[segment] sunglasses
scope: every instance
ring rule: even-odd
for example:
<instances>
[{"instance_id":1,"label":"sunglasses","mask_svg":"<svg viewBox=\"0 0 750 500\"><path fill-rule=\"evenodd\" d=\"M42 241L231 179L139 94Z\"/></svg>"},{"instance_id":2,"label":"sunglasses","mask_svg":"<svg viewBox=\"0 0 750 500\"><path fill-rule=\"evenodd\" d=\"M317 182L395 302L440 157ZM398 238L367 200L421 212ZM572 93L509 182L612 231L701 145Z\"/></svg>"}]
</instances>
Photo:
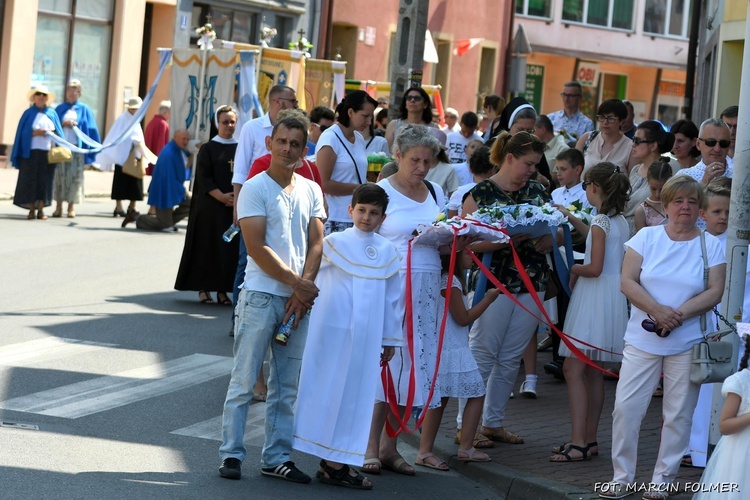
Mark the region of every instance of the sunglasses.
<instances>
[{"instance_id":1,"label":"sunglasses","mask_svg":"<svg viewBox=\"0 0 750 500\"><path fill-rule=\"evenodd\" d=\"M585 192L586 191L588 186L592 184L596 184L596 183L589 181L583 181L582 184L582 188Z\"/></svg>"},{"instance_id":2,"label":"sunglasses","mask_svg":"<svg viewBox=\"0 0 750 500\"><path fill-rule=\"evenodd\" d=\"M644 319L641 324L642 327L645 331L653 333L662 338L666 338L670 335L671 331L661 329L657 329L656 322L649 314L648 319Z\"/></svg>"},{"instance_id":3,"label":"sunglasses","mask_svg":"<svg viewBox=\"0 0 750 500\"><path fill-rule=\"evenodd\" d=\"M651 143L655 143L657 141L653 140L643 139L636 136L632 139L634 145L647 144Z\"/></svg>"},{"instance_id":4,"label":"sunglasses","mask_svg":"<svg viewBox=\"0 0 750 500\"><path fill-rule=\"evenodd\" d=\"M582 97L582 94L570 94L563 92L560 95L564 98L578 98Z\"/></svg>"},{"instance_id":5,"label":"sunglasses","mask_svg":"<svg viewBox=\"0 0 750 500\"><path fill-rule=\"evenodd\" d=\"M712 148L716 146L717 144L723 149L729 148L731 141L729 140L719 140L711 138L706 139L700 138L698 139L703 142L709 147Z\"/></svg>"},{"instance_id":6,"label":"sunglasses","mask_svg":"<svg viewBox=\"0 0 750 500\"><path fill-rule=\"evenodd\" d=\"M601 123L607 122L608 123L613 123L619 119L619 117L612 115L605 116L603 115L597 115L597 120Z\"/></svg>"},{"instance_id":7,"label":"sunglasses","mask_svg":"<svg viewBox=\"0 0 750 500\"><path fill-rule=\"evenodd\" d=\"M36 92L35 91L34 96L47 96L48 94L41 92Z\"/></svg>"},{"instance_id":8,"label":"sunglasses","mask_svg":"<svg viewBox=\"0 0 750 500\"><path fill-rule=\"evenodd\" d=\"M227 120L219 122L222 125L236 125L237 122L233 120Z\"/></svg>"},{"instance_id":9,"label":"sunglasses","mask_svg":"<svg viewBox=\"0 0 750 500\"><path fill-rule=\"evenodd\" d=\"M415 102L419 102L423 101L423 97L420 95L409 95L404 99L407 101Z\"/></svg>"},{"instance_id":10,"label":"sunglasses","mask_svg":"<svg viewBox=\"0 0 750 500\"><path fill-rule=\"evenodd\" d=\"M329 128L329 126L327 125L321 125L317 123L311 122L313 123L311 124L320 129L321 132L323 132Z\"/></svg>"},{"instance_id":11,"label":"sunglasses","mask_svg":"<svg viewBox=\"0 0 750 500\"><path fill-rule=\"evenodd\" d=\"M296 99L290 98L278 97L275 99L287 101L291 102L294 106L297 106L298 104L298 100Z\"/></svg>"}]
</instances>

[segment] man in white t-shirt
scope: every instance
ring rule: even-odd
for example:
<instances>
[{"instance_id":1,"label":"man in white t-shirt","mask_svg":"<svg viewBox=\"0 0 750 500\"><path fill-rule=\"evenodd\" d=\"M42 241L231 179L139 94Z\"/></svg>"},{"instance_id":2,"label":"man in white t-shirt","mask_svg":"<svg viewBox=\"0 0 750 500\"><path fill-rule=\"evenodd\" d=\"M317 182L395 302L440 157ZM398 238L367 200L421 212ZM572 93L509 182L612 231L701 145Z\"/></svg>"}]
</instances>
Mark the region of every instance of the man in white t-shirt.
<instances>
[{"instance_id":1,"label":"man in white t-shirt","mask_svg":"<svg viewBox=\"0 0 750 500\"><path fill-rule=\"evenodd\" d=\"M278 112L284 109L297 108L296 91L290 87L282 85L274 85L269 92L269 110L265 115L246 122L242 127L233 165L233 175L232 179L234 199L237 200L242 186L247 179L252 165L258 158L267 154L266 138L270 136L277 119ZM239 249L239 256L233 292L233 306L231 336L234 331L235 310L238 302L239 294L239 289L244 279L247 260L247 253L243 239L241 238ZM259 377L257 389L258 395L266 392L262 383L262 377ZM237 204L234 208L234 224L239 227L237 220Z\"/></svg>"},{"instance_id":2,"label":"man in white t-shirt","mask_svg":"<svg viewBox=\"0 0 750 500\"><path fill-rule=\"evenodd\" d=\"M468 144L473 140L477 140L482 141L481 136L476 133L478 122L478 117L476 113L468 111L461 116L459 132L451 132L447 134L446 145L451 164L465 163L467 159L465 151Z\"/></svg>"},{"instance_id":3,"label":"man in white t-shirt","mask_svg":"<svg viewBox=\"0 0 750 500\"><path fill-rule=\"evenodd\" d=\"M314 282L322 256L324 211L322 191L318 185L294 173L295 166L306 151L307 127L299 120L290 116L279 121L265 142L271 153L270 168L245 182L237 201L237 212L248 255L246 274L237 309L238 317L235 330L234 364L225 402L223 415L220 476L230 479L241 479L241 462L246 458L244 436L249 402L253 395L253 386L267 349L271 345L273 361L266 406L267 429L261 455L261 474L300 483L310 483L310 477L296 468L290 459L295 404L302 356L307 335L308 314L319 291ZM290 326L285 340L277 335L280 325Z\"/></svg>"}]
</instances>

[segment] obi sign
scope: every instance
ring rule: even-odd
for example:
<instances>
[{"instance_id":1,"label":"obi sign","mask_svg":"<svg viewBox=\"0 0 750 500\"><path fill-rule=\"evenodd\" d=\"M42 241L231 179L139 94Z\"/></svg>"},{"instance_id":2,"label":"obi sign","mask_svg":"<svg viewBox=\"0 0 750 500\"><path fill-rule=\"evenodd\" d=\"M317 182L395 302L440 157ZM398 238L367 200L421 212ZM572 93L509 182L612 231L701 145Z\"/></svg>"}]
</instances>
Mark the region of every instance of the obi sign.
<instances>
[{"instance_id":1,"label":"obi sign","mask_svg":"<svg viewBox=\"0 0 750 500\"><path fill-rule=\"evenodd\" d=\"M589 86L596 86L598 82L599 72L599 64L595 63L585 62L580 62L577 73L577 79L582 85Z\"/></svg>"}]
</instances>

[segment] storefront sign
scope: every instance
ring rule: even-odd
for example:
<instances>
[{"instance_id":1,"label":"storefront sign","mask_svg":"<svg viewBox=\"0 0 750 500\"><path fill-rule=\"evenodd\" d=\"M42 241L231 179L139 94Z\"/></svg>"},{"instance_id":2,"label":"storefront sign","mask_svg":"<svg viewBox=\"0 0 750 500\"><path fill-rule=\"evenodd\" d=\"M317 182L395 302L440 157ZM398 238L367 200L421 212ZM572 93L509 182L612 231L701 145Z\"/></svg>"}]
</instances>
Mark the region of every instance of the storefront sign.
<instances>
[{"instance_id":1,"label":"storefront sign","mask_svg":"<svg viewBox=\"0 0 750 500\"><path fill-rule=\"evenodd\" d=\"M583 86L595 86L598 84L599 74L600 73L599 64L588 62L580 62L577 73L577 79Z\"/></svg>"},{"instance_id":2,"label":"storefront sign","mask_svg":"<svg viewBox=\"0 0 750 500\"><path fill-rule=\"evenodd\" d=\"M541 109L545 67L541 65L532 64L526 63L526 73L524 98L538 110Z\"/></svg>"}]
</instances>

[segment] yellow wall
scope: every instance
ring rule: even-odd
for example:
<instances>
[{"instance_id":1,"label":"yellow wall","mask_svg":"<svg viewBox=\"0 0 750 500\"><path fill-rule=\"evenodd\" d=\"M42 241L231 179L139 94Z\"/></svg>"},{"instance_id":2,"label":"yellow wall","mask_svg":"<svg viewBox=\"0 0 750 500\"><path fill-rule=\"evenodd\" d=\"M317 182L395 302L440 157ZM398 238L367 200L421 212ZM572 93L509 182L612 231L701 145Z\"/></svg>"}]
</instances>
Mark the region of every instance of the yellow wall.
<instances>
[{"instance_id":1,"label":"yellow wall","mask_svg":"<svg viewBox=\"0 0 750 500\"><path fill-rule=\"evenodd\" d=\"M147 76L148 85L151 85L157 74L159 65L159 56L157 50L159 48L170 48L173 44L175 16L175 4L169 5L158 4L154 3L151 36L149 50L148 78ZM171 76L171 73L168 68L164 73L159 85L156 90L153 100L149 108L144 121L144 129L153 117L158 111L159 103L164 100L169 100Z\"/></svg>"},{"instance_id":2,"label":"yellow wall","mask_svg":"<svg viewBox=\"0 0 750 500\"><path fill-rule=\"evenodd\" d=\"M719 74L716 83L715 95L714 116L718 117L721 111L731 105L737 105L739 100L743 55L744 41L729 41L723 43L721 49L720 63L718 70Z\"/></svg>"},{"instance_id":3,"label":"yellow wall","mask_svg":"<svg viewBox=\"0 0 750 500\"><path fill-rule=\"evenodd\" d=\"M115 7L112 46L112 54L108 92L108 104L104 132L106 133L115 119L124 111L125 88L130 87L133 96L137 95L139 86L141 58L141 51L143 35L143 23L145 16L146 0L129 0L115 3Z\"/></svg>"},{"instance_id":4,"label":"yellow wall","mask_svg":"<svg viewBox=\"0 0 750 500\"><path fill-rule=\"evenodd\" d=\"M26 99L30 86L30 76L33 68L34 50L34 37L29 35L35 33L37 20L38 0L6 0L5 5L5 11L2 42L0 46L2 53L0 60L0 144L12 144L14 140L18 122L22 113L28 108L29 103ZM58 96L56 101L60 102L63 96Z\"/></svg>"},{"instance_id":5,"label":"yellow wall","mask_svg":"<svg viewBox=\"0 0 750 500\"><path fill-rule=\"evenodd\" d=\"M745 20L747 16L748 6L747 0L725 0L724 9L724 22L731 21Z\"/></svg>"}]
</instances>

